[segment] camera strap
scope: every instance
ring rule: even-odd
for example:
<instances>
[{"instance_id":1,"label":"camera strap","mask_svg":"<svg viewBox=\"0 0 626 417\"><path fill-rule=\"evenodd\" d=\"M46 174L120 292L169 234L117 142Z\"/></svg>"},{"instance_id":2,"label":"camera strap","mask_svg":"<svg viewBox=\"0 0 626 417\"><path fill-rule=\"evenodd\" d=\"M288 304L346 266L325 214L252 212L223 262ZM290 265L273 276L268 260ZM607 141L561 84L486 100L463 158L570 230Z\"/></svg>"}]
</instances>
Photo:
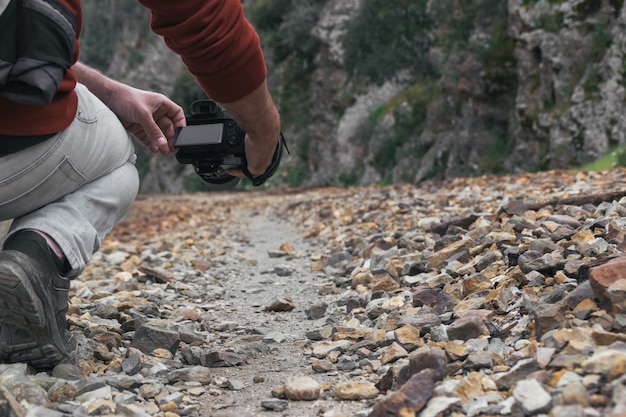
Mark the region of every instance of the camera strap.
<instances>
[{"instance_id":1,"label":"camera strap","mask_svg":"<svg viewBox=\"0 0 626 417\"><path fill-rule=\"evenodd\" d=\"M272 160L269 166L264 173L256 177L251 174L247 168L247 163L244 163L241 170L246 176L252 182L253 186L259 186L266 182L277 170L280 164L282 158L283 146L289 155L290 153L283 135L281 131L279 141L275 152Z\"/></svg>"}]
</instances>

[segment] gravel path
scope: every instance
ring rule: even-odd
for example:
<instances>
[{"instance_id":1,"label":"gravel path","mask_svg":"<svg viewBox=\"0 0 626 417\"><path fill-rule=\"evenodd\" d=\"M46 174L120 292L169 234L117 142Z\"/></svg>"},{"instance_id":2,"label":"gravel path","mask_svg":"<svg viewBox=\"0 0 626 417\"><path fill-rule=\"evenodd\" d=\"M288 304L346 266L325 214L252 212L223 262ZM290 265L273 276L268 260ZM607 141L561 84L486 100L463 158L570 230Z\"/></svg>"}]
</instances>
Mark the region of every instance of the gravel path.
<instances>
[{"instance_id":1,"label":"gravel path","mask_svg":"<svg viewBox=\"0 0 626 417\"><path fill-rule=\"evenodd\" d=\"M0 415L11 417L121 416L126 417L291 416L295 417L466 416L611 416L626 413L626 277L620 264L611 267L626 248L626 170L579 174L560 172L465 179L411 186L205 193L176 196L141 196L126 219L117 226L82 276L73 283L68 322L80 345L77 363L38 373L23 365L0 365ZM589 264L606 262L593 270ZM596 273L608 265L608 273Z\"/></svg>"}]
</instances>

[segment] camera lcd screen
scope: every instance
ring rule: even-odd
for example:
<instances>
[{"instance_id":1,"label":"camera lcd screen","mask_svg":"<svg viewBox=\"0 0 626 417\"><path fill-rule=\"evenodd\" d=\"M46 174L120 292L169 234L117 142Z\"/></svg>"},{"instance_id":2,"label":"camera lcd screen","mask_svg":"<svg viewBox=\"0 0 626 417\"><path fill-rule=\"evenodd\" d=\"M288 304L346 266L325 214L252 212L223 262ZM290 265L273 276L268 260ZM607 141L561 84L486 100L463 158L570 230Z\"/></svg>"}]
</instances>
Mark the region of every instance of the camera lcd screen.
<instances>
[{"instance_id":1,"label":"camera lcd screen","mask_svg":"<svg viewBox=\"0 0 626 417\"><path fill-rule=\"evenodd\" d=\"M179 130L176 140L175 146L190 146L203 145L220 144L222 140L223 124L219 123L217 124L195 125L187 126Z\"/></svg>"}]
</instances>

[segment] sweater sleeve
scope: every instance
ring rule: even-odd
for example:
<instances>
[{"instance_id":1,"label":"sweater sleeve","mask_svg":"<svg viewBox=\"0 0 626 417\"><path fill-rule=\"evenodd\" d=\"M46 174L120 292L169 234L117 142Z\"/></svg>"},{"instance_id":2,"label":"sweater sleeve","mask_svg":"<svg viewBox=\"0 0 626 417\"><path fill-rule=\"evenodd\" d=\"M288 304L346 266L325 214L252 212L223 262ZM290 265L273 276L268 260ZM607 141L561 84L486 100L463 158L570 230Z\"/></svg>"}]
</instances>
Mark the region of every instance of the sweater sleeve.
<instances>
[{"instance_id":1,"label":"sweater sleeve","mask_svg":"<svg viewBox=\"0 0 626 417\"><path fill-rule=\"evenodd\" d=\"M208 96L219 102L227 103L240 99L255 90L265 79L267 71L258 35L245 17L240 0L138 0L152 11L151 29L157 34L163 37L168 47L180 56L190 72L196 79Z\"/></svg>"}]
</instances>

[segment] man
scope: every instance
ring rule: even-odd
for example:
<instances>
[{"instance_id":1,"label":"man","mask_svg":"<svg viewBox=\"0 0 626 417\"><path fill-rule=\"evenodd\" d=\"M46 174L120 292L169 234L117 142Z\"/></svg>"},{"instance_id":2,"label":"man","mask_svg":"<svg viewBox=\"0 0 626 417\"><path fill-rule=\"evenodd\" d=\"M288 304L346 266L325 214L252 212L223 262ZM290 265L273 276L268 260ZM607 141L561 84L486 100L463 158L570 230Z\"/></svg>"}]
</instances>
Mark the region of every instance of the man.
<instances>
[{"instance_id":1,"label":"man","mask_svg":"<svg viewBox=\"0 0 626 417\"><path fill-rule=\"evenodd\" d=\"M80 0L60 0L76 18L77 31L73 65L66 73L51 103L41 105L21 104L0 96L0 220L14 219L0 254L0 360L10 362L27 362L38 368L50 368L71 358L76 344L67 327L66 317L70 280L78 277L113 226L129 211L138 191L138 175L134 166L135 156L129 132L152 152L167 155L173 153L174 129L185 125L184 113L179 106L160 94L139 90L110 79L78 61L79 49L78 37L82 18ZM267 88L265 64L257 34L246 20L239 0L140 0L152 13L151 27L183 61L207 94L226 108L247 132L246 148L247 167L252 175L262 175L272 160L280 134L280 119ZM244 176L239 171L230 174Z\"/></svg>"}]
</instances>

